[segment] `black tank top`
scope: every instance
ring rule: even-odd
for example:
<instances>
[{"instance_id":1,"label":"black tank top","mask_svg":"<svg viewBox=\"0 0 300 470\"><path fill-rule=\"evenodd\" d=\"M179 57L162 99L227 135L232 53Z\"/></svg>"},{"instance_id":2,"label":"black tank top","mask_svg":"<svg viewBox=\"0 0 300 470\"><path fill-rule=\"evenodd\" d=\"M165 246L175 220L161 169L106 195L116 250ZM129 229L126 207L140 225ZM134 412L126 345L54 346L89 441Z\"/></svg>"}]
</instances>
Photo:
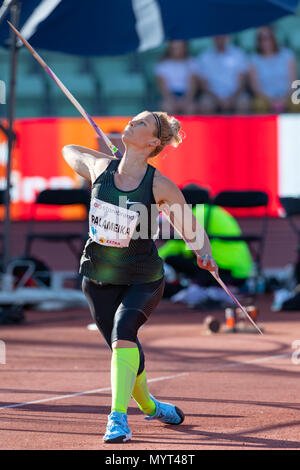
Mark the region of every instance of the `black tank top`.
<instances>
[{"instance_id":1,"label":"black tank top","mask_svg":"<svg viewBox=\"0 0 300 470\"><path fill-rule=\"evenodd\" d=\"M114 227L115 231L123 230L123 226L111 223L103 217L97 217L90 212L89 216L90 230L90 236L86 244L81 258L79 272L92 279L106 283L117 284L136 284L156 281L163 277L164 273L162 260L159 256L154 240L157 229L157 218L158 212L152 190L155 168L148 164L146 172L140 184L136 189L129 191L124 191L117 188L114 182L114 174L121 160L112 160L106 169L96 180L92 185L91 206L103 202L108 203L105 208L117 210L120 205L120 197L122 197L121 207L134 211L136 203L143 204L147 211L147 237L137 239L136 235L140 228L139 219L128 247L121 247L109 246L102 244L105 240L105 236L99 238L100 243L93 240L91 235L92 223L96 223L101 227L102 233L106 234L105 229Z\"/></svg>"}]
</instances>

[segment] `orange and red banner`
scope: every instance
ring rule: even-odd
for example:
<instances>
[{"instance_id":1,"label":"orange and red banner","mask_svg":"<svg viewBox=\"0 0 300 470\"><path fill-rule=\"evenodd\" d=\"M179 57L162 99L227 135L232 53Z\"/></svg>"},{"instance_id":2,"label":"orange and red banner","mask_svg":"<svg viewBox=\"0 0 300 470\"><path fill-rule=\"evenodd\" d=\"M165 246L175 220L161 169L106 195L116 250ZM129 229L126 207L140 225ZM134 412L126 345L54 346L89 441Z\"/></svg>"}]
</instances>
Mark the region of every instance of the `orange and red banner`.
<instances>
[{"instance_id":1,"label":"orange and red banner","mask_svg":"<svg viewBox=\"0 0 300 470\"><path fill-rule=\"evenodd\" d=\"M185 136L183 142L178 148L166 147L162 153L150 162L180 187L193 182L209 189L211 194L216 195L220 190L250 189L265 190L270 198L269 215L278 216L278 192L280 176L278 129L280 120L278 116L184 116L179 117ZM17 119L14 128L17 138L13 152L12 165L12 220L23 220L31 217L32 206L39 191L50 188L69 188L82 186L82 181L63 159L61 152L62 147L67 144L75 144L98 149L97 136L85 120L80 118L69 118ZM74 219L82 217L83 212L78 209L53 207L46 210L41 208L38 212L40 219ZM94 120L106 134L121 133L128 121L128 117L99 117ZM5 187L7 141L5 135L0 132L0 182L1 188Z\"/></svg>"}]
</instances>

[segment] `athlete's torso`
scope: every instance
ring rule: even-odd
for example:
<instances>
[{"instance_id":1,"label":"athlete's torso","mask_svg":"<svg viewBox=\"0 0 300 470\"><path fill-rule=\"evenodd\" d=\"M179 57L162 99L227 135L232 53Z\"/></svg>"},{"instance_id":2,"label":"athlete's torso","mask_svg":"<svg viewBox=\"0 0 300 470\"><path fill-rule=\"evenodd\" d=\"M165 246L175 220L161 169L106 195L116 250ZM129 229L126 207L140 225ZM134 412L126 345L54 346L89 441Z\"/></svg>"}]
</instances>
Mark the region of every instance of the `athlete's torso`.
<instances>
[{"instance_id":1,"label":"athlete's torso","mask_svg":"<svg viewBox=\"0 0 300 470\"><path fill-rule=\"evenodd\" d=\"M134 190L124 191L116 187L114 179L114 174L121 160L111 160L106 169L92 184L91 207L89 216L90 236L85 246L80 264L80 272L89 278L107 283L118 284L128 284L150 282L160 279L163 275L163 262L159 256L153 239L157 230L156 219L158 214L152 188L155 169L152 165L147 165L147 170L140 184ZM137 209L140 216L137 222Z\"/></svg>"}]
</instances>

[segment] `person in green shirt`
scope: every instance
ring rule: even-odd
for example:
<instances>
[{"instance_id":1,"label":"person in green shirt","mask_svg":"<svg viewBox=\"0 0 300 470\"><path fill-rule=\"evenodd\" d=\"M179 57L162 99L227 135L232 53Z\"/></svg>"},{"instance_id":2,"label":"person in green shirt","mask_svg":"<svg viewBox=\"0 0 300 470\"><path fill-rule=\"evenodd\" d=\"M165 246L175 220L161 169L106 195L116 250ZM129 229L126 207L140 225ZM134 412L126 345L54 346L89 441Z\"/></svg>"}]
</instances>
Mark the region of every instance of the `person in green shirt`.
<instances>
[{"instance_id":1,"label":"person in green shirt","mask_svg":"<svg viewBox=\"0 0 300 470\"><path fill-rule=\"evenodd\" d=\"M240 241L226 241L212 238L215 236L238 236L242 234L240 226L234 217L222 207L205 204L194 205L192 211L197 220L203 222L210 240L211 244L212 255L216 262L219 268L220 276L225 279L233 285L242 286L248 278L251 272L253 263L249 248L246 242ZM217 285L216 282L209 272L197 269L196 257L192 251L188 249L185 243L182 239L173 239L167 241L164 245L159 248L158 253L165 263L173 267L177 273L183 274L200 285L204 286Z\"/></svg>"}]
</instances>

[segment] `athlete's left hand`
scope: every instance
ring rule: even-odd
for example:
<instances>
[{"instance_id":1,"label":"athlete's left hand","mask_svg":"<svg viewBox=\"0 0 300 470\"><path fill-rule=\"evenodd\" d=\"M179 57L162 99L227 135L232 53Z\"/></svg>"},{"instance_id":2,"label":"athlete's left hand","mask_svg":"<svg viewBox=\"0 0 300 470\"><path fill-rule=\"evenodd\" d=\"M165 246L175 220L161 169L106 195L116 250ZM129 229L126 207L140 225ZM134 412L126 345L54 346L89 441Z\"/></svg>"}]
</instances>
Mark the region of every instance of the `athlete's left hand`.
<instances>
[{"instance_id":1,"label":"athlete's left hand","mask_svg":"<svg viewBox=\"0 0 300 470\"><path fill-rule=\"evenodd\" d=\"M218 275L218 268L217 264L213 258L210 254L207 254L203 255L197 255L197 264L200 268L205 269Z\"/></svg>"}]
</instances>

